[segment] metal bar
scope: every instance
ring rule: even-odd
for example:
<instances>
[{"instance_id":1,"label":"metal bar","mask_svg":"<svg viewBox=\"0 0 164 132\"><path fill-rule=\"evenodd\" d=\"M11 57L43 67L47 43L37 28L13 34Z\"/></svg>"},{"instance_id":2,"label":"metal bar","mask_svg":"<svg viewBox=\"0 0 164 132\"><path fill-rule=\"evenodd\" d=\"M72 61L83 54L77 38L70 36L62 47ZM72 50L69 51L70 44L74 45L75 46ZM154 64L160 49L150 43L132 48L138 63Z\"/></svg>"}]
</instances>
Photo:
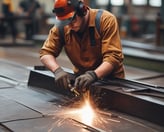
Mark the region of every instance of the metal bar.
<instances>
[{"instance_id":1,"label":"metal bar","mask_svg":"<svg viewBox=\"0 0 164 132\"><path fill-rule=\"evenodd\" d=\"M71 120L83 126L83 128L88 130L92 132L107 132L103 130L92 126L90 126L75 119L71 118L70 117Z\"/></svg>"},{"instance_id":2,"label":"metal bar","mask_svg":"<svg viewBox=\"0 0 164 132\"><path fill-rule=\"evenodd\" d=\"M143 91L147 90L151 90L155 92L159 92L160 94L164 94L164 87L152 85L139 82L130 80L122 79L115 79L113 80L100 80L101 83L108 84L118 85L122 86L126 86L128 88L133 89L135 89L131 91L133 92L136 91L140 91L145 90Z\"/></svg>"}]
</instances>

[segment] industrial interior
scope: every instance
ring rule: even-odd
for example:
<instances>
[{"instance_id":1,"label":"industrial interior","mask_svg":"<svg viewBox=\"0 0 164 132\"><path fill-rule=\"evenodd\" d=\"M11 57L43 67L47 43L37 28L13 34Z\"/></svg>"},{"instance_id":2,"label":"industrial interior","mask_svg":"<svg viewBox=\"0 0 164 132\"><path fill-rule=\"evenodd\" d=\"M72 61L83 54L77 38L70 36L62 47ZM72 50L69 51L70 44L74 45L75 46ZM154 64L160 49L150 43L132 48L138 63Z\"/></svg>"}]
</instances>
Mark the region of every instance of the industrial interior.
<instances>
[{"instance_id":1,"label":"industrial interior","mask_svg":"<svg viewBox=\"0 0 164 132\"><path fill-rule=\"evenodd\" d=\"M164 132L164 44L164 0L84 0L85 4L92 8L102 9L107 10L115 15L117 19L124 57L125 79L103 80L99 80L92 85L84 95L77 95L71 91L64 89L59 89L55 88L53 75L41 62L39 56L39 51L47 37L50 29L54 26L55 16L52 11L54 0L36 0L39 4L38 8L32 13L34 16L32 28L33 32L29 34L26 31L25 23L28 18L20 8L20 2L24 0L11 0L12 5L10 8L12 12L12 16L5 16L5 8L3 6L5 2L10 0L1 0L0 3L0 105L0 132ZM57 60L59 64L63 67L66 72L72 75L72 64L63 50Z\"/></svg>"}]
</instances>

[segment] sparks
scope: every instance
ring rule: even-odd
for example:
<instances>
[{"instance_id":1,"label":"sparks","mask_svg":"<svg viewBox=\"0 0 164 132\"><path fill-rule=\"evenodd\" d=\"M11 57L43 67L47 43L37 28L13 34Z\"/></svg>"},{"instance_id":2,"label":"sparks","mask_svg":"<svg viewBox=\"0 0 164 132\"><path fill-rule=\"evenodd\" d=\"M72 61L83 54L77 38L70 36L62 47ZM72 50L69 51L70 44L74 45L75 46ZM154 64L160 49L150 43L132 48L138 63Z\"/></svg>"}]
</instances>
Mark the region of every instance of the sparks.
<instances>
[{"instance_id":1,"label":"sparks","mask_svg":"<svg viewBox=\"0 0 164 132\"><path fill-rule=\"evenodd\" d=\"M88 125L92 125L94 119L95 113L94 115L94 111L90 104L88 100L87 101L86 99L85 104L79 111L79 114L81 117L82 122L88 124Z\"/></svg>"},{"instance_id":2,"label":"sparks","mask_svg":"<svg viewBox=\"0 0 164 132\"><path fill-rule=\"evenodd\" d=\"M105 131L106 127L106 124L110 121L117 123L121 122L120 121L113 119L109 118L111 115L110 113L106 114L104 114L100 111L98 109L94 109L95 107L93 106L91 101L89 97L89 94L85 94L84 98L82 99L85 99L78 102L75 102L75 105L72 105L72 107L61 109L59 110L61 111L57 111L52 115L55 115L54 118L56 117L60 117L54 123L49 132L56 126L61 127L59 126L64 125L65 121L68 121L68 119L71 119L71 121L74 121L74 125L80 126L78 125L85 124L86 126L93 127L100 127L102 130L102 127ZM106 116L108 117L107 119Z\"/></svg>"},{"instance_id":3,"label":"sparks","mask_svg":"<svg viewBox=\"0 0 164 132\"><path fill-rule=\"evenodd\" d=\"M65 109L57 113L54 114L56 115L60 115L58 116L62 115L62 117L66 119L67 118L77 119L77 120L82 122L88 125L93 125L94 119L96 118L96 114L90 102L89 98L85 98L78 108L71 108Z\"/></svg>"}]
</instances>

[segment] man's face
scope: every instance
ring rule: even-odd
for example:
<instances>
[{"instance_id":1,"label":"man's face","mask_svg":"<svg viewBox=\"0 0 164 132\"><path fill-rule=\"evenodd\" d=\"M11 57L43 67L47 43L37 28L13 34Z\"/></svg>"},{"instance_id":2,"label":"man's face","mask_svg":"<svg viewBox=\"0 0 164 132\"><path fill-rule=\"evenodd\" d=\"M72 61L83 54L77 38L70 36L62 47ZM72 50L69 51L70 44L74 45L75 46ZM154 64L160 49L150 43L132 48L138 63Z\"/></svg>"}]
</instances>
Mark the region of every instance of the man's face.
<instances>
[{"instance_id":1,"label":"man's face","mask_svg":"<svg viewBox=\"0 0 164 132\"><path fill-rule=\"evenodd\" d=\"M77 14L69 25L68 25L71 29L72 30L76 32L77 32L81 29L83 22L84 17L83 19L83 17L79 17Z\"/></svg>"}]
</instances>

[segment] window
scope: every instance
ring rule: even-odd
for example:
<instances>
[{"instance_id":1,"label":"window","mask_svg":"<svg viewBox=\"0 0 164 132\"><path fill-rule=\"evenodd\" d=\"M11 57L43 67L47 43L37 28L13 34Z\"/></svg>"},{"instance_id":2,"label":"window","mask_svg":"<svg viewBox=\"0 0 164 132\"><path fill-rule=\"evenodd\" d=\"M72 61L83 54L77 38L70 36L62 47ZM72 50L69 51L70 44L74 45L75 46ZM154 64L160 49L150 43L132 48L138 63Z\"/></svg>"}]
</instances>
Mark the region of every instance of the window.
<instances>
[{"instance_id":1,"label":"window","mask_svg":"<svg viewBox=\"0 0 164 132\"><path fill-rule=\"evenodd\" d=\"M111 0L111 4L114 6L122 6L124 4L124 0Z\"/></svg>"},{"instance_id":2,"label":"window","mask_svg":"<svg viewBox=\"0 0 164 132\"><path fill-rule=\"evenodd\" d=\"M110 0L96 0L96 4L100 6L104 6L108 5L109 1Z\"/></svg>"},{"instance_id":3,"label":"window","mask_svg":"<svg viewBox=\"0 0 164 132\"><path fill-rule=\"evenodd\" d=\"M139 6L146 5L147 5L147 0L132 0L132 4L135 5ZM153 0L155 1L157 0Z\"/></svg>"},{"instance_id":4,"label":"window","mask_svg":"<svg viewBox=\"0 0 164 132\"><path fill-rule=\"evenodd\" d=\"M149 5L155 7L161 7L161 6L162 2L161 4L162 0L149 0Z\"/></svg>"}]
</instances>

